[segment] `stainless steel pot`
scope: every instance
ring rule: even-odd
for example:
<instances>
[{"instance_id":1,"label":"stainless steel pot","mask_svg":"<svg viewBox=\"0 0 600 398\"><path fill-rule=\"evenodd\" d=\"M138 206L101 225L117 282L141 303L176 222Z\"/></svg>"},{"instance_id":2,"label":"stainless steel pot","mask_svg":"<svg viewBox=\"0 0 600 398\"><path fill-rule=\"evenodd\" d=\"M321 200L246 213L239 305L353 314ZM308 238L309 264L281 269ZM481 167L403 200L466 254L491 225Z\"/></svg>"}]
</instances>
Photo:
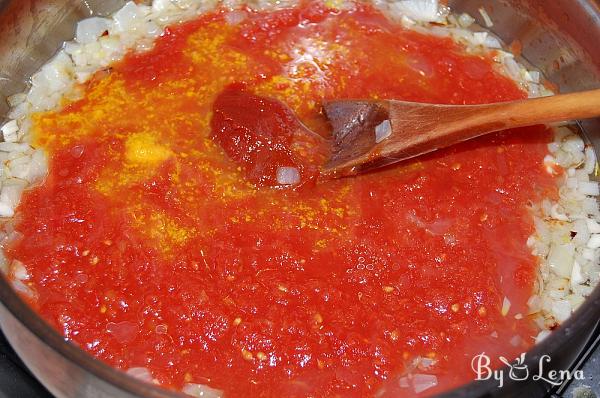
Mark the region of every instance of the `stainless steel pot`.
<instances>
[{"instance_id":1,"label":"stainless steel pot","mask_svg":"<svg viewBox=\"0 0 600 398\"><path fill-rule=\"evenodd\" d=\"M507 43L518 40L522 43L524 58L537 67L564 92L600 87L600 10L598 2L593 0L451 0L450 4L455 10L468 12L479 18L478 8L484 4L495 23L491 29ZM95 360L74 345L68 343L19 299L5 279L0 276L0 326L19 355L44 385L57 397L81 398L140 397L173 398L182 396L135 380ZM94 14L105 15L123 5L123 0L0 0L0 94L4 97L23 90L27 77L37 70L58 48L63 41L72 38L76 21ZM528 353L526 364L532 373L537 373L540 357L548 353L553 360L543 369L568 369L599 325L600 317L600 288L596 288L593 294L568 321ZM526 382L505 381L505 388L499 389L495 380L474 382L443 395L449 397L487 397L496 396L515 397L544 395L552 386L540 380L530 380ZM600 119L582 123L589 139L600 154ZM8 108L3 97L0 101L0 115L4 115Z\"/></svg>"}]
</instances>

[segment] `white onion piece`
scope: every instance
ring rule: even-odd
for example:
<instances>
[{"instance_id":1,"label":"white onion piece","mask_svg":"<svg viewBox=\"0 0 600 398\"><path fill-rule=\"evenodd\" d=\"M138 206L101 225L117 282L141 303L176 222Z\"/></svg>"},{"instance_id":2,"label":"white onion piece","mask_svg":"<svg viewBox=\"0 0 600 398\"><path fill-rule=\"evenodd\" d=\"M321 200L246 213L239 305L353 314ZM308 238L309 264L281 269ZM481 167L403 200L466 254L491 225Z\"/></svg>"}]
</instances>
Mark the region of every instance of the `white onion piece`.
<instances>
[{"instance_id":1,"label":"white onion piece","mask_svg":"<svg viewBox=\"0 0 600 398\"><path fill-rule=\"evenodd\" d=\"M548 152L553 153L558 152L558 151L560 148L560 144L557 142L550 142L552 143L548 144ZM574 175L576 170L570 169L566 171L568 172L566 173L573 172ZM571 174L567 174L570 176L571 176Z\"/></svg>"},{"instance_id":2,"label":"white onion piece","mask_svg":"<svg viewBox=\"0 0 600 398\"><path fill-rule=\"evenodd\" d=\"M559 211L558 206L559 208L559 204L557 203L553 205L550 210L550 216L554 219L561 221L567 221L569 220L567 216Z\"/></svg>"},{"instance_id":3,"label":"white onion piece","mask_svg":"<svg viewBox=\"0 0 600 398\"><path fill-rule=\"evenodd\" d=\"M390 136L391 136L392 130L391 122L388 120L384 120L384 121L375 127L375 139L376 143L380 143L381 142Z\"/></svg>"},{"instance_id":4,"label":"white onion piece","mask_svg":"<svg viewBox=\"0 0 600 398\"><path fill-rule=\"evenodd\" d=\"M573 153L579 153L583 152L585 148L585 144L582 138L578 136L574 135L569 135L564 141L562 145L562 149L568 152Z\"/></svg>"},{"instance_id":5,"label":"white onion piece","mask_svg":"<svg viewBox=\"0 0 600 398\"><path fill-rule=\"evenodd\" d=\"M138 325L132 322L127 321L123 321L118 323L110 322L106 325L106 331L112 335L120 343L128 343L132 341L138 333L139 329Z\"/></svg>"},{"instance_id":6,"label":"white onion piece","mask_svg":"<svg viewBox=\"0 0 600 398\"><path fill-rule=\"evenodd\" d=\"M429 369L436 364L437 360L426 357L419 357L418 360L418 368L422 370L427 370Z\"/></svg>"},{"instance_id":7,"label":"white onion piece","mask_svg":"<svg viewBox=\"0 0 600 398\"><path fill-rule=\"evenodd\" d=\"M551 331L549 330L542 330L536 337L535 339L535 343L538 344L551 334Z\"/></svg>"},{"instance_id":8,"label":"white onion piece","mask_svg":"<svg viewBox=\"0 0 600 398\"><path fill-rule=\"evenodd\" d=\"M14 215L14 211L18 204L20 200L23 191L26 185L25 181L14 179L9 179L11 180L6 180L0 192L0 214L4 217L10 217Z\"/></svg>"},{"instance_id":9,"label":"white onion piece","mask_svg":"<svg viewBox=\"0 0 600 398\"><path fill-rule=\"evenodd\" d=\"M571 231L576 233L575 237L571 240L578 246L582 246L586 244L589 240L591 236L590 232L587 225L587 221L580 219L575 221L572 225Z\"/></svg>"},{"instance_id":10,"label":"white onion piece","mask_svg":"<svg viewBox=\"0 0 600 398\"><path fill-rule=\"evenodd\" d=\"M168 9L173 7L171 0L153 0L152 3L152 8L154 12L159 13L160 13Z\"/></svg>"},{"instance_id":11,"label":"white onion piece","mask_svg":"<svg viewBox=\"0 0 600 398\"><path fill-rule=\"evenodd\" d=\"M393 10L410 18L418 22L442 22L445 16L445 12L440 6L438 0L401 0L391 4Z\"/></svg>"},{"instance_id":12,"label":"white onion piece","mask_svg":"<svg viewBox=\"0 0 600 398\"><path fill-rule=\"evenodd\" d=\"M31 157L31 160L29 170L27 176L24 178L31 183L34 183L41 180L46 176L48 169L48 164L46 155L44 151L40 150L35 150Z\"/></svg>"},{"instance_id":13,"label":"white onion piece","mask_svg":"<svg viewBox=\"0 0 600 398\"><path fill-rule=\"evenodd\" d=\"M580 264L576 261L575 260L573 266L572 270L571 279L570 277L571 286L574 287L577 285L585 283L588 279L583 276L582 271Z\"/></svg>"},{"instance_id":14,"label":"white onion piece","mask_svg":"<svg viewBox=\"0 0 600 398\"><path fill-rule=\"evenodd\" d=\"M511 304L510 300L505 296L503 300L501 311L502 316L506 316L510 310Z\"/></svg>"},{"instance_id":15,"label":"white onion piece","mask_svg":"<svg viewBox=\"0 0 600 398\"><path fill-rule=\"evenodd\" d=\"M578 181L576 178L570 177L566 179L565 186L570 189L574 190L578 188Z\"/></svg>"},{"instance_id":16,"label":"white onion piece","mask_svg":"<svg viewBox=\"0 0 600 398\"><path fill-rule=\"evenodd\" d=\"M587 218L586 221L587 226L590 233L596 234L600 233L600 222L599 224L596 220L589 218Z\"/></svg>"},{"instance_id":17,"label":"white onion piece","mask_svg":"<svg viewBox=\"0 0 600 398\"><path fill-rule=\"evenodd\" d=\"M596 257L596 250L585 247L582 251L582 257L586 260L591 261L595 261Z\"/></svg>"},{"instance_id":18,"label":"white onion piece","mask_svg":"<svg viewBox=\"0 0 600 398\"><path fill-rule=\"evenodd\" d=\"M16 120L12 120L4 124L0 129L2 133L5 142L15 142L17 139L17 133L19 129L19 128L18 124Z\"/></svg>"},{"instance_id":19,"label":"white onion piece","mask_svg":"<svg viewBox=\"0 0 600 398\"><path fill-rule=\"evenodd\" d=\"M578 185L578 189L582 194L590 196L600 196L600 188L597 182L592 182L580 181Z\"/></svg>"},{"instance_id":20,"label":"white onion piece","mask_svg":"<svg viewBox=\"0 0 600 398\"><path fill-rule=\"evenodd\" d=\"M529 314L533 314L539 312L542 308L542 299L537 295L532 295L527 302L527 304L529 308Z\"/></svg>"},{"instance_id":21,"label":"white onion piece","mask_svg":"<svg viewBox=\"0 0 600 398\"><path fill-rule=\"evenodd\" d=\"M551 245L547 261L549 265L556 275L565 278L569 278L571 275L575 252L575 247L572 243L562 244L555 243Z\"/></svg>"},{"instance_id":22,"label":"white onion piece","mask_svg":"<svg viewBox=\"0 0 600 398\"><path fill-rule=\"evenodd\" d=\"M239 10L235 10L237 11L232 11L225 14L225 20L227 24L233 26L237 25L243 21L247 18L247 14L245 11Z\"/></svg>"},{"instance_id":23,"label":"white onion piece","mask_svg":"<svg viewBox=\"0 0 600 398\"><path fill-rule=\"evenodd\" d=\"M11 153L18 152L24 152L28 151L30 148L29 144L19 143L5 142L1 142L0 145L0 152L7 152Z\"/></svg>"},{"instance_id":24,"label":"white onion piece","mask_svg":"<svg viewBox=\"0 0 600 398\"><path fill-rule=\"evenodd\" d=\"M502 47L502 45L500 41L496 37L490 36L488 35L485 39L483 45L488 48L492 48L501 49Z\"/></svg>"},{"instance_id":25,"label":"white onion piece","mask_svg":"<svg viewBox=\"0 0 600 398\"><path fill-rule=\"evenodd\" d=\"M540 77L541 75L539 71L528 71L527 76L527 80L534 83L539 83L540 81Z\"/></svg>"},{"instance_id":26,"label":"white onion piece","mask_svg":"<svg viewBox=\"0 0 600 398\"><path fill-rule=\"evenodd\" d=\"M298 169L294 167L278 167L276 178L278 183L282 185L294 185L300 183L300 173Z\"/></svg>"},{"instance_id":27,"label":"white onion piece","mask_svg":"<svg viewBox=\"0 0 600 398\"><path fill-rule=\"evenodd\" d=\"M8 264L3 250L0 250L0 273L7 275L9 270Z\"/></svg>"},{"instance_id":28,"label":"white onion piece","mask_svg":"<svg viewBox=\"0 0 600 398\"><path fill-rule=\"evenodd\" d=\"M96 41L100 37L107 31L108 31L111 25L111 21L105 18L96 17L92 17L81 21L77 24L75 40L79 43L84 44L90 43Z\"/></svg>"},{"instance_id":29,"label":"white onion piece","mask_svg":"<svg viewBox=\"0 0 600 398\"><path fill-rule=\"evenodd\" d=\"M587 243L587 247L591 249L596 249L600 248L600 234L592 234L592 235L588 242Z\"/></svg>"},{"instance_id":30,"label":"white onion piece","mask_svg":"<svg viewBox=\"0 0 600 398\"><path fill-rule=\"evenodd\" d=\"M33 289L26 285L21 281L19 280L13 280L12 279L11 284L14 290L25 295L26 296L31 299L34 300L38 297L36 293Z\"/></svg>"},{"instance_id":31,"label":"white onion piece","mask_svg":"<svg viewBox=\"0 0 600 398\"><path fill-rule=\"evenodd\" d=\"M590 147L586 147L585 150L585 159L584 171L588 174L592 174L594 171L596 166L597 160L597 158L594 149Z\"/></svg>"},{"instance_id":32,"label":"white onion piece","mask_svg":"<svg viewBox=\"0 0 600 398\"><path fill-rule=\"evenodd\" d=\"M114 26L116 30L122 32L133 29L136 24L143 18L143 16L137 6L133 1L129 1L119 10L115 13L113 17L114 21Z\"/></svg>"},{"instance_id":33,"label":"white onion piece","mask_svg":"<svg viewBox=\"0 0 600 398\"><path fill-rule=\"evenodd\" d=\"M483 45L486 41L488 37L488 33L486 32L474 32L472 36L472 40L473 44L478 45Z\"/></svg>"},{"instance_id":34,"label":"white onion piece","mask_svg":"<svg viewBox=\"0 0 600 398\"><path fill-rule=\"evenodd\" d=\"M458 22L461 27L466 28L472 25L475 21L475 19L473 17L466 13L462 13L458 18Z\"/></svg>"},{"instance_id":35,"label":"white onion piece","mask_svg":"<svg viewBox=\"0 0 600 398\"><path fill-rule=\"evenodd\" d=\"M506 69L509 74L513 79L518 81L520 78L520 73L521 69L517 62L515 61L513 57L506 57L503 62Z\"/></svg>"},{"instance_id":36,"label":"white onion piece","mask_svg":"<svg viewBox=\"0 0 600 398\"><path fill-rule=\"evenodd\" d=\"M12 265L11 263L12 273L13 277L18 280L23 281L27 280L31 277L30 276L28 272L27 269L23 263L17 260L13 260Z\"/></svg>"},{"instance_id":37,"label":"white onion piece","mask_svg":"<svg viewBox=\"0 0 600 398\"><path fill-rule=\"evenodd\" d=\"M415 374L412 380L414 391L418 394L431 388L435 387L438 383L436 375L422 374Z\"/></svg>"},{"instance_id":38,"label":"white onion piece","mask_svg":"<svg viewBox=\"0 0 600 398\"><path fill-rule=\"evenodd\" d=\"M7 97L7 102L10 107L15 107L21 104L26 100L27 96L25 93L18 93Z\"/></svg>"},{"instance_id":39,"label":"white onion piece","mask_svg":"<svg viewBox=\"0 0 600 398\"><path fill-rule=\"evenodd\" d=\"M485 26L488 28L490 28L494 26L493 22L491 18L484 7L480 7L478 10L482 17L484 21Z\"/></svg>"},{"instance_id":40,"label":"white onion piece","mask_svg":"<svg viewBox=\"0 0 600 398\"><path fill-rule=\"evenodd\" d=\"M205 385L190 383L184 385L182 391L183 393L191 396L197 398L221 398L223 395L223 391L211 388Z\"/></svg>"},{"instance_id":41,"label":"white onion piece","mask_svg":"<svg viewBox=\"0 0 600 398\"><path fill-rule=\"evenodd\" d=\"M522 338L518 335L516 335L511 338L510 343L512 346L517 347L522 344Z\"/></svg>"},{"instance_id":42,"label":"white onion piece","mask_svg":"<svg viewBox=\"0 0 600 398\"><path fill-rule=\"evenodd\" d=\"M552 312L556 318L559 322L563 322L568 319L572 311L572 307L569 301L561 299L557 300L554 300L552 304Z\"/></svg>"},{"instance_id":43,"label":"white onion piece","mask_svg":"<svg viewBox=\"0 0 600 398\"><path fill-rule=\"evenodd\" d=\"M129 368L126 372L128 375L145 382L150 383L153 381L153 377L151 373L147 368L143 367L132 367L134 368Z\"/></svg>"}]
</instances>

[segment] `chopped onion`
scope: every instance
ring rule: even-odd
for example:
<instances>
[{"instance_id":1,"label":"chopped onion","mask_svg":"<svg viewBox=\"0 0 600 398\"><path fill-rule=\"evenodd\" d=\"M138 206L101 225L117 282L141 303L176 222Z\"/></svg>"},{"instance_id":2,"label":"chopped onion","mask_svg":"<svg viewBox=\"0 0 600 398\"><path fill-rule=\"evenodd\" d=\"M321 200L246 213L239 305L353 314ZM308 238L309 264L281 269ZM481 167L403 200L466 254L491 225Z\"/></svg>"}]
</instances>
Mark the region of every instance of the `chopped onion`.
<instances>
[{"instance_id":1,"label":"chopped onion","mask_svg":"<svg viewBox=\"0 0 600 398\"><path fill-rule=\"evenodd\" d=\"M591 261L595 261L596 257L596 250L585 247L582 251L582 257L586 260Z\"/></svg>"},{"instance_id":2,"label":"chopped onion","mask_svg":"<svg viewBox=\"0 0 600 398\"><path fill-rule=\"evenodd\" d=\"M596 249L600 248L600 234L592 234L588 242L587 243L587 247L591 249Z\"/></svg>"},{"instance_id":3,"label":"chopped onion","mask_svg":"<svg viewBox=\"0 0 600 398\"><path fill-rule=\"evenodd\" d=\"M565 278L569 278L571 275L575 252L575 246L571 243L563 244L553 243L550 248L550 251L547 260L548 264L557 276Z\"/></svg>"},{"instance_id":4,"label":"chopped onion","mask_svg":"<svg viewBox=\"0 0 600 398\"><path fill-rule=\"evenodd\" d=\"M14 290L24 295L33 300L37 298L36 292L31 288L25 284L21 281L16 279L11 281L11 284Z\"/></svg>"},{"instance_id":5,"label":"chopped onion","mask_svg":"<svg viewBox=\"0 0 600 398\"><path fill-rule=\"evenodd\" d=\"M15 179L6 180L0 192L0 211L3 210L3 213L7 214L12 210L13 214L7 215L4 217L11 217L14 213L14 209L16 208L20 200L23 191L27 182Z\"/></svg>"},{"instance_id":6,"label":"chopped onion","mask_svg":"<svg viewBox=\"0 0 600 398\"><path fill-rule=\"evenodd\" d=\"M423 370L427 370L429 369L436 364L437 360L425 357L419 357L418 359L418 363L417 365L419 369Z\"/></svg>"},{"instance_id":7,"label":"chopped onion","mask_svg":"<svg viewBox=\"0 0 600 398\"><path fill-rule=\"evenodd\" d=\"M550 216L554 219L561 221L567 221L570 219L564 214L559 212L558 210L559 204L557 203L553 205L550 210Z\"/></svg>"},{"instance_id":8,"label":"chopped onion","mask_svg":"<svg viewBox=\"0 0 600 398\"><path fill-rule=\"evenodd\" d=\"M591 236L590 232L588 228L586 220L582 219L578 219L572 224L571 231L576 234L572 240L577 246L582 246L586 244L589 240Z\"/></svg>"},{"instance_id":9,"label":"chopped onion","mask_svg":"<svg viewBox=\"0 0 600 398\"><path fill-rule=\"evenodd\" d=\"M575 260L573 266L571 277L570 280L572 288L573 287L577 285L582 284L587 281L587 278L584 278L581 268L580 264Z\"/></svg>"},{"instance_id":10,"label":"chopped onion","mask_svg":"<svg viewBox=\"0 0 600 398\"><path fill-rule=\"evenodd\" d=\"M552 304L552 312L556 318L559 322L563 322L568 319L571 314L572 308L570 302L566 300L560 299L558 300L554 300Z\"/></svg>"},{"instance_id":11,"label":"chopped onion","mask_svg":"<svg viewBox=\"0 0 600 398\"><path fill-rule=\"evenodd\" d=\"M478 10L484 21L485 26L488 28L490 28L494 26L493 22L491 18L484 7L480 7Z\"/></svg>"},{"instance_id":12,"label":"chopped onion","mask_svg":"<svg viewBox=\"0 0 600 398\"><path fill-rule=\"evenodd\" d=\"M127 321L123 321L118 323L110 322L106 325L106 331L112 335L120 343L128 343L132 341L138 333L139 331L138 325L132 322Z\"/></svg>"},{"instance_id":13,"label":"chopped onion","mask_svg":"<svg viewBox=\"0 0 600 398\"><path fill-rule=\"evenodd\" d=\"M535 342L536 344L540 343L542 341L551 334L551 331L549 330L541 330L537 336L536 335Z\"/></svg>"},{"instance_id":14,"label":"chopped onion","mask_svg":"<svg viewBox=\"0 0 600 398\"><path fill-rule=\"evenodd\" d=\"M27 97L28 96L24 93L18 93L7 97L7 102L10 107L15 107L19 105L23 104Z\"/></svg>"},{"instance_id":15,"label":"chopped onion","mask_svg":"<svg viewBox=\"0 0 600 398\"><path fill-rule=\"evenodd\" d=\"M566 179L565 186L570 189L575 190L578 188L578 182L577 178L570 177Z\"/></svg>"},{"instance_id":16,"label":"chopped onion","mask_svg":"<svg viewBox=\"0 0 600 398\"><path fill-rule=\"evenodd\" d=\"M29 144L19 143L5 142L1 142L0 145L0 152L6 152L10 153L19 152L24 152L28 151L30 148Z\"/></svg>"},{"instance_id":17,"label":"chopped onion","mask_svg":"<svg viewBox=\"0 0 600 398\"><path fill-rule=\"evenodd\" d=\"M473 34L473 44L478 45L483 45L485 42L488 36L488 33L486 32L476 32L474 33Z\"/></svg>"},{"instance_id":18,"label":"chopped onion","mask_svg":"<svg viewBox=\"0 0 600 398\"><path fill-rule=\"evenodd\" d=\"M153 377L151 373L147 368L143 367L132 367L134 368L129 368L126 372L128 375L145 382L150 383L153 381Z\"/></svg>"},{"instance_id":19,"label":"chopped onion","mask_svg":"<svg viewBox=\"0 0 600 398\"><path fill-rule=\"evenodd\" d=\"M590 196L600 196L600 188L597 182L590 182L580 181L578 185L578 189L582 194Z\"/></svg>"},{"instance_id":20,"label":"chopped onion","mask_svg":"<svg viewBox=\"0 0 600 398\"><path fill-rule=\"evenodd\" d=\"M31 183L34 183L43 179L46 175L48 170L48 166L47 159L45 152L41 150L35 150L31 157L31 160L29 164L29 169L25 179Z\"/></svg>"},{"instance_id":21,"label":"chopped onion","mask_svg":"<svg viewBox=\"0 0 600 398\"><path fill-rule=\"evenodd\" d=\"M23 281L27 280L31 277L30 276L28 272L27 269L23 263L17 260L13 260L12 265L11 263L12 273L13 277L18 280Z\"/></svg>"},{"instance_id":22,"label":"chopped onion","mask_svg":"<svg viewBox=\"0 0 600 398\"><path fill-rule=\"evenodd\" d=\"M542 302L541 298L537 295L533 295L528 299L527 304L530 310L529 314L531 314L536 313L540 311L542 307Z\"/></svg>"},{"instance_id":23,"label":"chopped onion","mask_svg":"<svg viewBox=\"0 0 600 398\"><path fill-rule=\"evenodd\" d=\"M444 9L440 7L438 0L401 0L391 4L393 10L418 22L442 22L445 16Z\"/></svg>"},{"instance_id":24,"label":"chopped onion","mask_svg":"<svg viewBox=\"0 0 600 398\"><path fill-rule=\"evenodd\" d=\"M585 162L584 169L587 174L591 174L594 173L596 167L597 159L594 149L591 147L586 147L585 150Z\"/></svg>"},{"instance_id":25,"label":"chopped onion","mask_svg":"<svg viewBox=\"0 0 600 398\"><path fill-rule=\"evenodd\" d=\"M184 385L182 391L183 393L197 398L221 398L223 395L223 391L211 388L205 385L190 383Z\"/></svg>"},{"instance_id":26,"label":"chopped onion","mask_svg":"<svg viewBox=\"0 0 600 398\"><path fill-rule=\"evenodd\" d=\"M500 49L502 48L502 44L499 40L499 39L493 36L488 35L485 39L483 45L488 48L493 48Z\"/></svg>"},{"instance_id":27,"label":"chopped onion","mask_svg":"<svg viewBox=\"0 0 600 398\"><path fill-rule=\"evenodd\" d=\"M108 31L111 25L111 21L109 19L97 17L90 17L92 18L85 19L81 21L77 24L75 40L79 43L84 44L90 43L96 41L100 37L107 31Z\"/></svg>"},{"instance_id":28,"label":"chopped onion","mask_svg":"<svg viewBox=\"0 0 600 398\"><path fill-rule=\"evenodd\" d=\"M232 25L232 26L237 25L243 21L247 18L247 14L245 11L241 10L235 10L237 11L232 11L225 14L225 20L227 24Z\"/></svg>"},{"instance_id":29,"label":"chopped onion","mask_svg":"<svg viewBox=\"0 0 600 398\"><path fill-rule=\"evenodd\" d=\"M2 133L5 142L15 142L17 139L17 133L19 129L19 128L18 124L16 120L11 120L3 125L0 129Z\"/></svg>"},{"instance_id":30,"label":"chopped onion","mask_svg":"<svg viewBox=\"0 0 600 398\"><path fill-rule=\"evenodd\" d=\"M522 340L521 336L517 335L516 335L511 338L510 343L512 346L516 347L520 346L523 340Z\"/></svg>"},{"instance_id":31,"label":"chopped onion","mask_svg":"<svg viewBox=\"0 0 600 398\"><path fill-rule=\"evenodd\" d=\"M510 300L505 296L503 300L503 302L501 312L502 316L506 316L510 310L511 304Z\"/></svg>"},{"instance_id":32,"label":"chopped onion","mask_svg":"<svg viewBox=\"0 0 600 398\"><path fill-rule=\"evenodd\" d=\"M462 13L458 18L458 23L461 27L466 28L467 28L472 25L475 21L475 19L473 17L466 13Z\"/></svg>"},{"instance_id":33,"label":"chopped onion","mask_svg":"<svg viewBox=\"0 0 600 398\"><path fill-rule=\"evenodd\" d=\"M294 185L300 183L300 174L299 170L295 167L278 167L276 178L278 183L282 185Z\"/></svg>"},{"instance_id":34,"label":"chopped onion","mask_svg":"<svg viewBox=\"0 0 600 398\"><path fill-rule=\"evenodd\" d=\"M137 22L142 18L142 16L138 7L133 1L129 1L119 10L115 13L113 17L114 21L114 25L117 30L123 32L132 29Z\"/></svg>"},{"instance_id":35,"label":"chopped onion","mask_svg":"<svg viewBox=\"0 0 600 398\"><path fill-rule=\"evenodd\" d=\"M376 143L380 143L381 142L390 136L391 136L392 130L391 122L388 120L384 120L384 121L375 127L375 139Z\"/></svg>"},{"instance_id":36,"label":"chopped onion","mask_svg":"<svg viewBox=\"0 0 600 398\"><path fill-rule=\"evenodd\" d=\"M169 0L153 0L152 3L152 7L154 12L159 13L163 12L173 6L173 3Z\"/></svg>"},{"instance_id":37,"label":"chopped onion","mask_svg":"<svg viewBox=\"0 0 600 398\"><path fill-rule=\"evenodd\" d=\"M2 250L0 250L0 273L7 275L9 270L6 257L5 258L4 251Z\"/></svg>"},{"instance_id":38,"label":"chopped onion","mask_svg":"<svg viewBox=\"0 0 600 398\"><path fill-rule=\"evenodd\" d=\"M540 77L541 75L539 71L528 71L527 76L527 80L534 83L539 83L540 81Z\"/></svg>"},{"instance_id":39,"label":"chopped onion","mask_svg":"<svg viewBox=\"0 0 600 398\"><path fill-rule=\"evenodd\" d=\"M415 374L412 379L413 386L415 393L419 394L420 393L436 386L437 386L438 382L436 375L422 374Z\"/></svg>"},{"instance_id":40,"label":"chopped onion","mask_svg":"<svg viewBox=\"0 0 600 398\"><path fill-rule=\"evenodd\" d=\"M573 153L579 153L583 152L585 148L585 144L582 138L576 135L569 135L564 141L562 145L562 149L568 152Z\"/></svg>"}]
</instances>

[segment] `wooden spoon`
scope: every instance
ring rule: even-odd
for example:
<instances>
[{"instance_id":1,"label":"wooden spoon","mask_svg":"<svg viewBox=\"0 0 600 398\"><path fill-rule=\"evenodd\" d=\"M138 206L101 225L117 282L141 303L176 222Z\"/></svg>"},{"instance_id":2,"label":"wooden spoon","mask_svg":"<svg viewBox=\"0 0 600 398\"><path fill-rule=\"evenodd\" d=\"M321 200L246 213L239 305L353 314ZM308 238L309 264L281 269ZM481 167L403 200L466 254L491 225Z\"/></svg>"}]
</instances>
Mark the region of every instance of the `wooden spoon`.
<instances>
[{"instance_id":1,"label":"wooden spoon","mask_svg":"<svg viewBox=\"0 0 600 398\"><path fill-rule=\"evenodd\" d=\"M590 91L509 102L480 105L441 105L388 100L337 100L326 102L324 108L333 128L332 156L320 174L331 177L340 177L356 174L362 171L394 163L447 147L460 142L497 131L519 127L600 116L600 89Z\"/></svg>"}]
</instances>

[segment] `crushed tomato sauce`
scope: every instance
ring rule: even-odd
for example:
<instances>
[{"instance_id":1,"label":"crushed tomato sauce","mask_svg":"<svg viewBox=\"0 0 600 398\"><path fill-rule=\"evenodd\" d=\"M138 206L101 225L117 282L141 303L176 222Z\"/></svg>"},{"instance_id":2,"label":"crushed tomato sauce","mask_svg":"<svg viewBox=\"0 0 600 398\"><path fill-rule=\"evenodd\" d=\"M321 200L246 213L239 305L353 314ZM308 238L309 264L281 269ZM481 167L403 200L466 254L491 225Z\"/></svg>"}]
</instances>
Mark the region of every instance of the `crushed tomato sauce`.
<instances>
[{"instance_id":1,"label":"crushed tomato sauce","mask_svg":"<svg viewBox=\"0 0 600 398\"><path fill-rule=\"evenodd\" d=\"M246 12L244 21L231 26L221 10L168 29L150 52L130 55L83 86L85 96L57 111L35 115L36 143L47 150L51 159L48 181L24 194L16 227L24 236L7 250L9 257L23 262L31 275L28 285L36 292L30 304L69 341L116 368L147 367L160 385L179 390L188 381L222 389L229 397L389 397L414 396L415 386L398 382L406 374L434 374L438 383L422 392L429 395L474 379L469 362L475 353L513 358L531 346L536 330L527 315L526 301L533 291L536 263L525 243L533 228L527 204L556 194L553 179L541 166L551 134L541 126L481 138L374 173L293 190L257 188L210 136L213 100L231 83L241 83L256 95L279 99L288 105L308 127L324 135L329 130L319 107L324 98L389 98L455 104L481 103L526 97L512 81L496 72L493 59L469 54L453 41L402 29L365 4L344 11L311 2L291 9L268 12ZM507 315L500 314L504 296L512 303ZM310 157L309 146L297 149Z\"/></svg>"}]
</instances>

